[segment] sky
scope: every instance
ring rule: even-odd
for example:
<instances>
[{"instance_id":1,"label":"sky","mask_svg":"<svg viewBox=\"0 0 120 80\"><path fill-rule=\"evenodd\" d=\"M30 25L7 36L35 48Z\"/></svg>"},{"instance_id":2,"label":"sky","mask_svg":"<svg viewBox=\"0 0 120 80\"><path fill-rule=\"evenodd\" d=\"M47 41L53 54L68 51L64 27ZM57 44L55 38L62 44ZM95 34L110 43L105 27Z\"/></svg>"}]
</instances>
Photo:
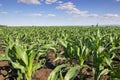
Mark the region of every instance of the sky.
<instances>
[{"instance_id":1,"label":"sky","mask_svg":"<svg viewBox=\"0 0 120 80\"><path fill-rule=\"evenodd\" d=\"M58 25L56 26L77 25L97 25L95 24L104 25L120 25L120 0L0 0L0 23L1 25L16 26L53 26Z\"/></svg>"}]
</instances>

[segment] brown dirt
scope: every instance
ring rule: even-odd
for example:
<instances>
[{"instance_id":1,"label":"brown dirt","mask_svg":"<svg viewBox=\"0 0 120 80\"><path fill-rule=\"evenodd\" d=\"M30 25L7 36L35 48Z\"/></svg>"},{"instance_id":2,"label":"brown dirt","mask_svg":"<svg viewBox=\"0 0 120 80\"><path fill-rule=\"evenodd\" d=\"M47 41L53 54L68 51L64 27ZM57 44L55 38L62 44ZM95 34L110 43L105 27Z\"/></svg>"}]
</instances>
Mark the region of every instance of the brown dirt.
<instances>
[{"instance_id":1,"label":"brown dirt","mask_svg":"<svg viewBox=\"0 0 120 80\"><path fill-rule=\"evenodd\" d=\"M3 49L0 48L0 54L4 53Z\"/></svg>"},{"instance_id":2,"label":"brown dirt","mask_svg":"<svg viewBox=\"0 0 120 80\"><path fill-rule=\"evenodd\" d=\"M8 62L9 61L0 61L0 80L4 80L5 76L6 74L7 76L8 70L9 69L7 69L9 65Z\"/></svg>"},{"instance_id":3,"label":"brown dirt","mask_svg":"<svg viewBox=\"0 0 120 80\"><path fill-rule=\"evenodd\" d=\"M47 60L45 65L46 66L40 69L36 70L35 74L34 72L33 80L47 80L49 75L51 72L55 67L55 63L53 63L53 61L55 58L55 54L52 52L48 52L47 56Z\"/></svg>"},{"instance_id":4,"label":"brown dirt","mask_svg":"<svg viewBox=\"0 0 120 80\"><path fill-rule=\"evenodd\" d=\"M49 75L52 70L53 69L44 68L40 68L42 69L37 70L34 75L33 80L47 80L47 79Z\"/></svg>"}]
</instances>

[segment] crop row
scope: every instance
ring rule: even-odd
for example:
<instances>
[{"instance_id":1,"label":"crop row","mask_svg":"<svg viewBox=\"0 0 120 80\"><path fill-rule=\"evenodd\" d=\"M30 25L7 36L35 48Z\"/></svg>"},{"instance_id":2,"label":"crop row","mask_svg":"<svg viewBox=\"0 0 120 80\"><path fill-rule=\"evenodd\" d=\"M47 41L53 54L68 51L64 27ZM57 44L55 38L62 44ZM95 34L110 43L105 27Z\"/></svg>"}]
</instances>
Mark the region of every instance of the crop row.
<instances>
[{"instance_id":1,"label":"crop row","mask_svg":"<svg viewBox=\"0 0 120 80\"><path fill-rule=\"evenodd\" d=\"M52 61L56 63L56 65L55 69L51 72L48 78L48 80L73 80L77 79L78 80L82 80L82 76L84 75L81 71L85 68L91 70L92 74L85 74L85 75L93 77L93 80L102 80L103 76L107 75L108 76L110 80L119 80L120 78L120 63L119 65L120 60L120 56L119 52L120 48L120 31L119 33L120 28L118 27L1 27L0 30L0 38L3 40L0 40L1 45L0 46L5 49L5 54L0 54L0 60L5 60L9 61L12 66L16 69L17 69L17 76L18 74L17 80L32 80L32 77L36 70L43 67L46 62L46 57L45 58L41 58L39 57L46 56L47 56L48 51L54 52L55 56L55 60ZM118 64L115 65L113 61L117 60ZM75 62L72 61L75 60Z\"/></svg>"}]
</instances>

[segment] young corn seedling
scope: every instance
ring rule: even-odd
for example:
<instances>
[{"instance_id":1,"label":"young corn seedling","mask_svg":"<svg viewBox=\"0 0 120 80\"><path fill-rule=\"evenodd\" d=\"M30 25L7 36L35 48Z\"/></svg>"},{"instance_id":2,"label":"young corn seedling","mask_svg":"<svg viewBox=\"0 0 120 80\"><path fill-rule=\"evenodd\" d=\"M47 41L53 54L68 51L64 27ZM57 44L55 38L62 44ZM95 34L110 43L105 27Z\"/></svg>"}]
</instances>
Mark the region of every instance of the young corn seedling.
<instances>
[{"instance_id":1,"label":"young corn seedling","mask_svg":"<svg viewBox=\"0 0 120 80\"><path fill-rule=\"evenodd\" d=\"M75 49L76 51L75 50L76 55L76 59L79 61L79 65L82 66L83 66L85 61L88 57L88 56L90 52L88 44L89 45L88 43L87 45L88 39L84 37L81 37L81 39L79 41L78 47L77 45Z\"/></svg>"},{"instance_id":2,"label":"young corn seedling","mask_svg":"<svg viewBox=\"0 0 120 80\"><path fill-rule=\"evenodd\" d=\"M105 64L111 67L112 60L111 59L109 55L111 54L108 54L108 56L106 55L105 50L105 45L102 45L102 44L104 40L104 38L106 35L103 36L101 35L99 29L96 34L91 36L90 41L91 45L91 49L93 57L93 68L94 76L94 80L99 80L103 79L101 77L104 75L108 74L110 71L108 68L105 68Z\"/></svg>"},{"instance_id":3,"label":"young corn seedling","mask_svg":"<svg viewBox=\"0 0 120 80\"><path fill-rule=\"evenodd\" d=\"M69 62L72 62L72 58L73 59L75 54L74 53L74 48L72 47L74 47L72 43L68 41L63 39L59 39L60 46L61 45L63 48L63 53L62 53L66 58L70 58L71 61Z\"/></svg>"},{"instance_id":4,"label":"young corn seedling","mask_svg":"<svg viewBox=\"0 0 120 80\"><path fill-rule=\"evenodd\" d=\"M63 64L58 66L50 73L50 74L48 78L48 80L74 80L79 73L81 73L81 69L84 68L82 66L68 67L66 66L68 65ZM66 73L64 77L63 74L63 73ZM68 68L69 68L69 69L68 70Z\"/></svg>"},{"instance_id":5,"label":"young corn seedling","mask_svg":"<svg viewBox=\"0 0 120 80\"><path fill-rule=\"evenodd\" d=\"M18 70L18 76L17 80L26 80L24 79L28 80L32 80L32 77L34 73L38 68L43 67L41 66L45 63L45 59L40 60L40 62L38 61L34 61L35 58L37 54L39 54L39 52L35 52L37 51L31 49L27 49L25 45L20 44L18 40L15 41L17 42L15 42L11 40L12 41L7 42L10 43L7 45L10 45L6 48L6 52L5 55L1 55L2 57L1 56L0 60L7 60L11 63L14 68ZM43 55L42 54L40 55L39 56Z\"/></svg>"},{"instance_id":6,"label":"young corn seedling","mask_svg":"<svg viewBox=\"0 0 120 80\"><path fill-rule=\"evenodd\" d=\"M114 71L112 71L110 72L111 80L120 80L120 64L116 67L118 68Z\"/></svg>"}]
</instances>

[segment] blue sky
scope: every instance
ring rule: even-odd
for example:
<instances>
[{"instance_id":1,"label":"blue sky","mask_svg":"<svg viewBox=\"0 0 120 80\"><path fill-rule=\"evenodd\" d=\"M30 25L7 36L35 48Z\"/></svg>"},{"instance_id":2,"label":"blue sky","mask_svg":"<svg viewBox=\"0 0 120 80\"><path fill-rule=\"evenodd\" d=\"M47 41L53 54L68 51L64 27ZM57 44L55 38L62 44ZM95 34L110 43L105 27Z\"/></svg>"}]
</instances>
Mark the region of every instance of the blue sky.
<instances>
[{"instance_id":1,"label":"blue sky","mask_svg":"<svg viewBox=\"0 0 120 80\"><path fill-rule=\"evenodd\" d=\"M38 26L38 25L42 26L46 26L51 25L49 26L56 25L95 25L98 23L101 25L120 25L120 0L0 0L0 24L4 25L8 25L13 26L11 25L17 26L21 26L19 25L26 26L30 26L34 25Z\"/></svg>"}]
</instances>

